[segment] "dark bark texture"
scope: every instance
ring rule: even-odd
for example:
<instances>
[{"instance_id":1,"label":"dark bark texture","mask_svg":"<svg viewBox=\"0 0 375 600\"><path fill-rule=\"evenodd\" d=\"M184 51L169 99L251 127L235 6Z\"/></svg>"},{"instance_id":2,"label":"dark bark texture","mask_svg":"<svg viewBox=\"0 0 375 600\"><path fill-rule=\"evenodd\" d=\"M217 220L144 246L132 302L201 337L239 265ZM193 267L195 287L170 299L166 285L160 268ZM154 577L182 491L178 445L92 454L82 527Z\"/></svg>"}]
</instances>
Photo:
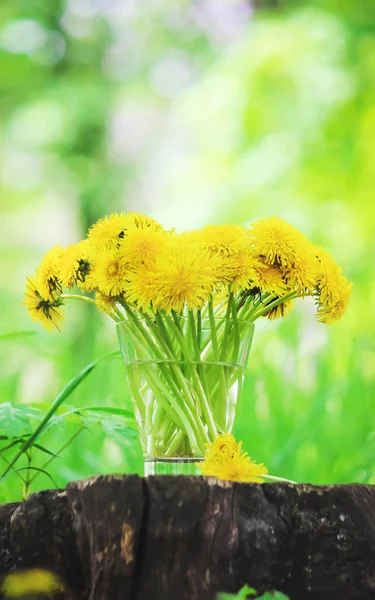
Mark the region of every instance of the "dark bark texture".
<instances>
[{"instance_id":1,"label":"dark bark texture","mask_svg":"<svg viewBox=\"0 0 375 600\"><path fill-rule=\"evenodd\" d=\"M136 476L100 476L68 485L66 490L40 492L32 495L26 502L0 506L0 579L15 570L38 567L52 570L63 579L67 591L58 598L89 600L214 600L219 591L235 593L246 583L259 591L280 590L294 600L340 600L375 599L375 487L360 485L321 486L280 484L239 484L198 477L166 476L143 479Z\"/></svg>"}]
</instances>

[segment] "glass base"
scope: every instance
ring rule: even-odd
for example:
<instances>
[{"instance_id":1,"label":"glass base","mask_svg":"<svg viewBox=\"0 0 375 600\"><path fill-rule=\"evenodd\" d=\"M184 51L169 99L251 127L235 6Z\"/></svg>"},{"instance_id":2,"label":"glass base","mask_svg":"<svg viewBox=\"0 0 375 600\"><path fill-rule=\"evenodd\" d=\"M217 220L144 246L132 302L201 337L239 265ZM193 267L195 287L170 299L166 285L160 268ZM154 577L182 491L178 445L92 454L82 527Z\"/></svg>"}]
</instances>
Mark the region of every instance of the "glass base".
<instances>
[{"instance_id":1,"label":"glass base","mask_svg":"<svg viewBox=\"0 0 375 600\"><path fill-rule=\"evenodd\" d=\"M153 475L201 475L201 472L196 463L203 461L203 458L191 457L172 457L170 458L151 458L145 459L144 466L144 475L145 477Z\"/></svg>"}]
</instances>

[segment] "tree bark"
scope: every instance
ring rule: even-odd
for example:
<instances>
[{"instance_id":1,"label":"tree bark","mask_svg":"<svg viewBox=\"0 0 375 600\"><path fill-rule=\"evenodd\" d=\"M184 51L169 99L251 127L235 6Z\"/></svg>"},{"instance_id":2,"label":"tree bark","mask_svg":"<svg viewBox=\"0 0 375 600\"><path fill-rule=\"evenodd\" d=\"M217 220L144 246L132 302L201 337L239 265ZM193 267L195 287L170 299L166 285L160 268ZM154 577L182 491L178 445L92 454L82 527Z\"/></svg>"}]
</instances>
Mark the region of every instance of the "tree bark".
<instances>
[{"instance_id":1,"label":"tree bark","mask_svg":"<svg viewBox=\"0 0 375 600\"><path fill-rule=\"evenodd\" d=\"M210 478L161 476L145 479L132 476L100 476L69 484L66 489L35 493L25 502L0 506L0 578L15 570L36 567L49 569L58 574L66 585L66 594L59 597L93 600L214 600L218 591L235 593L246 583L262 593L268 590L280 590L294 600L362 600L375 598L375 487L360 485L323 486L278 484L257 485L222 482Z\"/></svg>"}]
</instances>

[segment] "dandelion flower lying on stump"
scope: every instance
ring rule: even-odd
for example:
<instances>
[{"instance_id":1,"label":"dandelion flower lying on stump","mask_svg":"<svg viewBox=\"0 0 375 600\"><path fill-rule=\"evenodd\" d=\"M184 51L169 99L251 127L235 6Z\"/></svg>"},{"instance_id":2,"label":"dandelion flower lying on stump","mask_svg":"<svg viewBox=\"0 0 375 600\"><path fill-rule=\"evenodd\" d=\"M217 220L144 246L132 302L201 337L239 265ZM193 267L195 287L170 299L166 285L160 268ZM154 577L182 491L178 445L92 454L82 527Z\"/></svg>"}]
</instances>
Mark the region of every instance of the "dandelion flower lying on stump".
<instances>
[{"instance_id":1,"label":"dandelion flower lying on stump","mask_svg":"<svg viewBox=\"0 0 375 600\"><path fill-rule=\"evenodd\" d=\"M263 475L267 475L268 471L263 463L258 464L250 458L246 452L242 451L242 442L237 443L233 435L227 434L219 434L215 440L207 446L207 450L203 461L197 464L203 475L216 477L223 480L243 482L249 482L264 483Z\"/></svg>"}]
</instances>

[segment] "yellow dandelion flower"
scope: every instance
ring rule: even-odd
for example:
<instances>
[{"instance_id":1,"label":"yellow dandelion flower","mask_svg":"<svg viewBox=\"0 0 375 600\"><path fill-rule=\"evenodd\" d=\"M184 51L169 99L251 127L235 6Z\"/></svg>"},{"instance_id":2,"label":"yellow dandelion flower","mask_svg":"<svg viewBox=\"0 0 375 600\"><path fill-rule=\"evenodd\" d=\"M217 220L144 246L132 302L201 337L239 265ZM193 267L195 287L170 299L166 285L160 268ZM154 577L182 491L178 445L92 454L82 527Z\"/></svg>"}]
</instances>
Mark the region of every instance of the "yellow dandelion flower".
<instances>
[{"instance_id":1,"label":"yellow dandelion flower","mask_svg":"<svg viewBox=\"0 0 375 600\"><path fill-rule=\"evenodd\" d=\"M275 320L279 318L287 316L293 308L294 302L293 300L288 300L276 306L275 306L268 311L264 313L263 312L263 316L268 318L270 320Z\"/></svg>"},{"instance_id":2,"label":"yellow dandelion flower","mask_svg":"<svg viewBox=\"0 0 375 600\"><path fill-rule=\"evenodd\" d=\"M63 303L60 297L55 297L54 299L43 297L41 288L44 288L37 276L32 276L27 278L27 283L25 293L25 300L23 303L26 307L33 321L40 321L45 329L50 331L55 328L60 331L60 328L63 323L63 312L61 307Z\"/></svg>"},{"instance_id":3,"label":"yellow dandelion flower","mask_svg":"<svg viewBox=\"0 0 375 600\"><path fill-rule=\"evenodd\" d=\"M264 464L259 464L251 460L247 453L242 450L242 442L236 443L235 438L229 434L219 434L212 444L208 445L204 460L200 463L197 463L203 475L216 477L220 479L225 480L244 482L253 482L262 483L264 480L263 476L269 472Z\"/></svg>"},{"instance_id":4,"label":"yellow dandelion flower","mask_svg":"<svg viewBox=\"0 0 375 600\"><path fill-rule=\"evenodd\" d=\"M180 241L180 243L184 243L190 245L196 245L201 246L201 230L190 230L192 231L183 232L177 235Z\"/></svg>"},{"instance_id":5,"label":"yellow dandelion flower","mask_svg":"<svg viewBox=\"0 0 375 600\"><path fill-rule=\"evenodd\" d=\"M121 252L123 257L133 268L143 264L150 267L155 264L156 259L168 242L169 236L163 231L156 231L150 228L146 228L142 229L137 229L129 231L121 246Z\"/></svg>"},{"instance_id":6,"label":"yellow dandelion flower","mask_svg":"<svg viewBox=\"0 0 375 600\"><path fill-rule=\"evenodd\" d=\"M105 295L98 291L97 291L95 295L95 300L96 304L99 309L107 314L111 314L118 300L118 297L114 296L109 296Z\"/></svg>"},{"instance_id":7,"label":"yellow dandelion flower","mask_svg":"<svg viewBox=\"0 0 375 600\"><path fill-rule=\"evenodd\" d=\"M252 283L255 287L259 288L260 292L267 292L282 296L287 292L287 286L283 279L282 275L279 268L270 266L264 264L260 264L255 267L256 274Z\"/></svg>"},{"instance_id":8,"label":"yellow dandelion flower","mask_svg":"<svg viewBox=\"0 0 375 600\"><path fill-rule=\"evenodd\" d=\"M255 257L250 248L233 253L227 256L219 256L222 262L220 269L220 279L223 283L230 284L232 292L236 293L241 289L247 289L253 286L257 276L256 268L261 262Z\"/></svg>"},{"instance_id":9,"label":"yellow dandelion flower","mask_svg":"<svg viewBox=\"0 0 375 600\"><path fill-rule=\"evenodd\" d=\"M233 225L210 225L203 228L199 233L196 239L199 244L210 252L222 256L229 256L244 250L249 246L249 241L248 230L238 225Z\"/></svg>"},{"instance_id":10,"label":"yellow dandelion flower","mask_svg":"<svg viewBox=\"0 0 375 600\"><path fill-rule=\"evenodd\" d=\"M55 296L60 294L62 290L61 282L59 278L59 268L61 256L63 252L63 248L59 245L56 245L47 252L37 270L37 273L40 291L43 297L53 300Z\"/></svg>"},{"instance_id":11,"label":"yellow dandelion flower","mask_svg":"<svg viewBox=\"0 0 375 600\"><path fill-rule=\"evenodd\" d=\"M102 257L108 256L108 252L101 252L95 255L95 260L90 254L90 268L88 272L80 279L77 278L76 283L79 288L84 292L91 292L97 289L99 285L97 275L99 267L101 263Z\"/></svg>"},{"instance_id":12,"label":"yellow dandelion flower","mask_svg":"<svg viewBox=\"0 0 375 600\"><path fill-rule=\"evenodd\" d=\"M232 457L236 454L238 449L238 445L235 438L232 434L227 433L223 433L218 435L211 444L206 444L207 451L206 449L205 459L215 459L225 457Z\"/></svg>"},{"instance_id":13,"label":"yellow dandelion flower","mask_svg":"<svg viewBox=\"0 0 375 600\"><path fill-rule=\"evenodd\" d=\"M121 241L125 236L125 233L129 226L129 218L127 213L114 213L98 220L89 230L87 238L93 250L97 251L114 250L118 248Z\"/></svg>"},{"instance_id":14,"label":"yellow dandelion flower","mask_svg":"<svg viewBox=\"0 0 375 600\"><path fill-rule=\"evenodd\" d=\"M155 219L146 215L139 213L135 213L129 212L131 213L127 213L128 221L128 228L130 229L134 228L141 229L149 229L155 231L165 231L162 225L158 223Z\"/></svg>"},{"instance_id":15,"label":"yellow dandelion flower","mask_svg":"<svg viewBox=\"0 0 375 600\"><path fill-rule=\"evenodd\" d=\"M317 267L316 282L316 286L320 301L321 304L328 305L335 302L339 293L341 282L343 276L341 267L337 264L329 254L329 253L318 247L319 248L315 248L318 263Z\"/></svg>"},{"instance_id":16,"label":"yellow dandelion flower","mask_svg":"<svg viewBox=\"0 0 375 600\"><path fill-rule=\"evenodd\" d=\"M252 460L244 453L233 458L214 461L209 461L205 466L204 464L200 465L203 475L216 477L222 480L244 482L253 482L260 483L264 482L264 475L267 474L267 469L263 463L259 464Z\"/></svg>"},{"instance_id":17,"label":"yellow dandelion flower","mask_svg":"<svg viewBox=\"0 0 375 600\"><path fill-rule=\"evenodd\" d=\"M345 278L343 278L341 293L341 296L337 298L335 302L328 305L319 305L316 316L318 321L329 325L341 319L348 307L350 300L352 288L352 283Z\"/></svg>"},{"instance_id":18,"label":"yellow dandelion flower","mask_svg":"<svg viewBox=\"0 0 375 600\"><path fill-rule=\"evenodd\" d=\"M220 269L220 259L197 247L182 243L178 239L177 242L168 246L167 250L160 255L155 271L156 284L153 305L154 309L164 309L167 313L173 310L180 313L185 305L190 309L201 308L208 300L218 281Z\"/></svg>"},{"instance_id":19,"label":"yellow dandelion flower","mask_svg":"<svg viewBox=\"0 0 375 600\"><path fill-rule=\"evenodd\" d=\"M2 584L1 589L2 593L7 597L12 599L37 594L53 594L64 591L64 587L59 577L51 571L39 568L35 568L14 572L6 576Z\"/></svg>"},{"instance_id":20,"label":"yellow dandelion flower","mask_svg":"<svg viewBox=\"0 0 375 600\"><path fill-rule=\"evenodd\" d=\"M87 237L93 249L97 251L110 250L114 250L120 247L122 240L126 237L128 230L139 229L144 229L148 228L156 231L160 231L164 228L155 220L150 217L137 213L114 213L98 220L90 229Z\"/></svg>"},{"instance_id":21,"label":"yellow dandelion flower","mask_svg":"<svg viewBox=\"0 0 375 600\"><path fill-rule=\"evenodd\" d=\"M282 270L284 280L289 287L297 292L299 296L302 296L313 293L316 284L318 263L314 246L308 242L305 244L301 244L299 253L292 264Z\"/></svg>"},{"instance_id":22,"label":"yellow dandelion flower","mask_svg":"<svg viewBox=\"0 0 375 600\"><path fill-rule=\"evenodd\" d=\"M326 324L331 324L341 318L348 307L351 295L352 284L342 273L342 269L335 262L329 254L320 248L316 249L318 261L318 265L316 281L316 298L318 303L317 320Z\"/></svg>"},{"instance_id":23,"label":"yellow dandelion flower","mask_svg":"<svg viewBox=\"0 0 375 600\"><path fill-rule=\"evenodd\" d=\"M101 293L108 296L119 296L124 289L126 282L126 277L129 271L129 265L124 259L120 251L108 252L102 254L95 264L95 271L93 284L98 288Z\"/></svg>"},{"instance_id":24,"label":"yellow dandelion flower","mask_svg":"<svg viewBox=\"0 0 375 600\"><path fill-rule=\"evenodd\" d=\"M200 248L207 251L210 255L215 255L218 261L218 268L220 272L219 281L227 285L231 284L231 290L236 293L240 288L245 286L254 274L253 268L255 259L249 241L248 233L246 229L237 225L209 225L199 231L194 231L181 236L189 245L195 245Z\"/></svg>"},{"instance_id":25,"label":"yellow dandelion flower","mask_svg":"<svg viewBox=\"0 0 375 600\"><path fill-rule=\"evenodd\" d=\"M91 269L91 260L89 244L87 240L82 240L76 244L72 244L65 249L61 257L60 262L59 277L64 287L71 288L75 284L79 282L84 282Z\"/></svg>"},{"instance_id":26,"label":"yellow dandelion flower","mask_svg":"<svg viewBox=\"0 0 375 600\"><path fill-rule=\"evenodd\" d=\"M129 303L144 311L148 309L155 298L157 293L156 277L154 272L144 265L139 266L136 270L132 270L127 276L126 287L124 293L125 300Z\"/></svg>"},{"instance_id":27,"label":"yellow dandelion flower","mask_svg":"<svg viewBox=\"0 0 375 600\"><path fill-rule=\"evenodd\" d=\"M300 253L301 249L308 241L306 237L295 228L280 218L276 217L269 217L271 218L262 219L252 224L249 233L250 239L258 256L259 256L268 264L283 267L289 267L294 264Z\"/></svg>"}]
</instances>

